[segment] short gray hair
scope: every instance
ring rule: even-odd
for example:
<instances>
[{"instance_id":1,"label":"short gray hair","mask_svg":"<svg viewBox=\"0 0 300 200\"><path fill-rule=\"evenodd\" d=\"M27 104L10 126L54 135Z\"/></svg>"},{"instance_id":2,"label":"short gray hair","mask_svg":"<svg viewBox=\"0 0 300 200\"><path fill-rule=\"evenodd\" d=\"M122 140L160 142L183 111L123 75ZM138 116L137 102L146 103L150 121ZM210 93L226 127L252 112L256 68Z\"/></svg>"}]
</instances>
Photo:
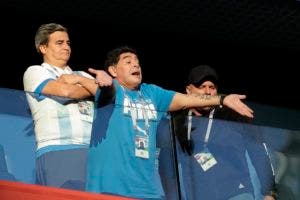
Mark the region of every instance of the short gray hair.
<instances>
[{"instance_id":1,"label":"short gray hair","mask_svg":"<svg viewBox=\"0 0 300 200\"><path fill-rule=\"evenodd\" d=\"M49 38L49 36L53 33L57 31L68 32L67 28L60 24L54 23L47 23L49 24L44 24L40 26L36 33L35 38L35 46L38 53L41 53L39 48L41 45L45 45L48 44Z\"/></svg>"}]
</instances>

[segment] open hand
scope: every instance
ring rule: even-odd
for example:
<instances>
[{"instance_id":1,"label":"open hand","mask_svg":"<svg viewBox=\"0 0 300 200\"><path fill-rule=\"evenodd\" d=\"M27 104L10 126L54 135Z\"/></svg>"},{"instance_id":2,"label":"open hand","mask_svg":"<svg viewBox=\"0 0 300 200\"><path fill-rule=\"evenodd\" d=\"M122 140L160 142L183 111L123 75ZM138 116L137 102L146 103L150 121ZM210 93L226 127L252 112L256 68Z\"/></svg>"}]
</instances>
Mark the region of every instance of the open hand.
<instances>
[{"instance_id":1,"label":"open hand","mask_svg":"<svg viewBox=\"0 0 300 200\"><path fill-rule=\"evenodd\" d=\"M250 108L245 104L240 100L242 100L246 98L246 95L232 94L226 96L223 102L224 105L228 107L242 115L251 118L255 117L253 115L253 110Z\"/></svg>"}]
</instances>

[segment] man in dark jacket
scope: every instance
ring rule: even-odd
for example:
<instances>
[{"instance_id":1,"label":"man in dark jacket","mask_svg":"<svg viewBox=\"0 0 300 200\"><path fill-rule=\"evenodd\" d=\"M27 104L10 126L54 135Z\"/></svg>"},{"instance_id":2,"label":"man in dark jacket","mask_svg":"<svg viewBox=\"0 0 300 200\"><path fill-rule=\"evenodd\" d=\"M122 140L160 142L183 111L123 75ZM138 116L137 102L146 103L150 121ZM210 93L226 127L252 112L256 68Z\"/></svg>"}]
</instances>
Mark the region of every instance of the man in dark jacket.
<instances>
[{"instance_id":1,"label":"man in dark jacket","mask_svg":"<svg viewBox=\"0 0 300 200\"><path fill-rule=\"evenodd\" d=\"M180 144L181 148L178 148L178 159L181 171L182 179L181 186L183 198L191 200L195 199L214 200L254 200L255 197L246 155L248 154L252 162L261 184L261 190L264 200L272 200L276 199L276 194L274 190L274 175L271 163L269 158L267 146L264 142L259 127L250 124L250 119L234 113L230 109L223 107L203 107L189 110L182 112L173 113L173 120L174 130ZM218 89L217 85L218 77L216 71L212 68L206 65L202 65L192 69L189 74L186 92L191 95L207 95L209 96L218 95Z\"/></svg>"}]
</instances>

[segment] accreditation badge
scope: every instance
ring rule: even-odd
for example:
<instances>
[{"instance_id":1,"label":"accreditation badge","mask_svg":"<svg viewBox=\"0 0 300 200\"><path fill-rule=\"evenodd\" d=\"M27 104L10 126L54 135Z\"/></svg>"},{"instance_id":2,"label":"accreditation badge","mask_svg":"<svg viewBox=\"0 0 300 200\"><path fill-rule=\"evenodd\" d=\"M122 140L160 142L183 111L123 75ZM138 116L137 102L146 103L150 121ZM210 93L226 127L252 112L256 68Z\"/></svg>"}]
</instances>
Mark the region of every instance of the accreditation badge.
<instances>
[{"instance_id":1,"label":"accreditation badge","mask_svg":"<svg viewBox=\"0 0 300 200\"><path fill-rule=\"evenodd\" d=\"M146 136L136 135L135 138L135 156L138 157L148 159L149 157L149 138Z\"/></svg>"},{"instance_id":2,"label":"accreditation badge","mask_svg":"<svg viewBox=\"0 0 300 200\"><path fill-rule=\"evenodd\" d=\"M194 155L194 157L200 165L204 171L206 171L212 167L216 164L217 164L217 162L213 155L211 154L207 148L204 149L204 150Z\"/></svg>"},{"instance_id":3,"label":"accreditation badge","mask_svg":"<svg viewBox=\"0 0 300 200\"><path fill-rule=\"evenodd\" d=\"M77 103L78 105L78 109L80 113L80 118L85 121L92 122L93 118L93 104L88 102L89 101L81 101Z\"/></svg>"}]
</instances>

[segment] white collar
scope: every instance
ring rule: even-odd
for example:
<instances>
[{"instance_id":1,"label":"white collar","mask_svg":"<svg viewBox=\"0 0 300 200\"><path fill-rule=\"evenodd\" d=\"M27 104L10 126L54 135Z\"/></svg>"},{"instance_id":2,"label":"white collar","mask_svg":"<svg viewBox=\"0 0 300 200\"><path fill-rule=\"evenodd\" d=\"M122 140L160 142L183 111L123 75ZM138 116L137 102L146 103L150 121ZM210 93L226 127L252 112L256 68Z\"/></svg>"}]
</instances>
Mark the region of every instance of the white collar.
<instances>
[{"instance_id":1,"label":"white collar","mask_svg":"<svg viewBox=\"0 0 300 200\"><path fill-rule=\"evenodd\" d=\"M67 66L63 68L48 64L49 63L43 63L42 66L51 71L58 77L62 75L63 74L71 74L73 73L72 69L68 66Z\"/></svg>"}]
</instances>

